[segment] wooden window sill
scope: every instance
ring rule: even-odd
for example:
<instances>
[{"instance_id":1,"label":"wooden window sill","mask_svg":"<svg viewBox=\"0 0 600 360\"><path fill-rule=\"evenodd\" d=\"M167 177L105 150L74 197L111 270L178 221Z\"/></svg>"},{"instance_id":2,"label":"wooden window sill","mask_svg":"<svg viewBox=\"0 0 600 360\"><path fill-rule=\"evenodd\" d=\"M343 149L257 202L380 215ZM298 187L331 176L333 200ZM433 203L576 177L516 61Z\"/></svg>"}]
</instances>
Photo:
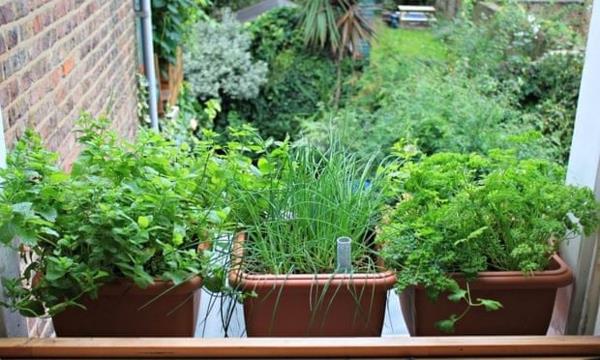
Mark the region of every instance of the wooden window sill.
<instances>
[{"instance_id":1,"label":"wooden window sill","mask_svg":"<svg viewBox=\"0 0 600 360\"><path fill-rule=\"evenodd\" d=\"M492 356L516 357L531 356L591 356L600 354L600 337L588 336L524 336L520 337L411 337L367 338L249 338L211 339L177 338L16 338L0 339L0 359L16 358L214 358L385 358L422 357L469 357Z\"/></svg>"}]
</instances>

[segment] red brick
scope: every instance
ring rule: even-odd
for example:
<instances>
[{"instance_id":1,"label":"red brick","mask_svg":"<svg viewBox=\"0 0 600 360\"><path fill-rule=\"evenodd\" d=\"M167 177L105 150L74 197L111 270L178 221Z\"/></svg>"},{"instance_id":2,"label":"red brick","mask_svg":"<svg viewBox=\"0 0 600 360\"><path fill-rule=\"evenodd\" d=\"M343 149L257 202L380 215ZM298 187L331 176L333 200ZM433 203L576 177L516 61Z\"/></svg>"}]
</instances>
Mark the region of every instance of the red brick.
<instances>
[{"instance_id":1,"label":"red brick","mask_svg":"<svg viewBox=\"0 0 600 360\"><path fill-rule=\"evenodd\" d=\"M75 60L73 57L69 57L63 64L62 71L63 69L63 75L66 76L72 71L75 66Z\"/></svg>"},{"instance_id":2,"label":"red brick","mask_svg":"<svg viewBox=\"0 0 600 360\"><path fill-rule=\"evenodd\" d=\"M79 149L71 132L74 122L81 110L90 110L96 115L104 111L110 103L112 107L111 115L120 134L129 137L134 136L137 127L135 81L136 62L134 12L132 2L120 0L13 0L8 2L13 13L5 9L0 17L13 19L8 25L0 29L0 102L8 103L8 108L4 103L7 144L12 145L28 124L35 126L48 146L61 154L62 165L68 168L76 157ZM31 323L32 334L47 335L47 322L36 322Z\"/></svg>"},{"instance_id":3,"label":"red brick","mask_svg":"<svg viewBox=\"0 0 600 360\"><path fill-rule=\"evenodd\" d=\"M19 30L16 26L14 28L7 30L5 34L4 33L7 49L9 50L13 48L18 44L19 40Z\"/></svg>"},{"instance_id":4,"label":"red brick","mask_svg":"<svg viewBox=\"0 0 600 360\"><path fill-rule=\"evenodd\" d=\"M13 8L10 3L5 5L0 6L0 25L8 24L14 20L15 20L15 15L13 9Z\"/></svg>"},{"instance_id":5,"label":"red brick","mask_svg":"<svg viewBox=\"0 0 600 360\"><path fill-rule=\"evenodd\" d=\"M0 55L2 55L6 50L6 45L4 39L4 38L0 33Z\"/></svg>"}]
</instances>

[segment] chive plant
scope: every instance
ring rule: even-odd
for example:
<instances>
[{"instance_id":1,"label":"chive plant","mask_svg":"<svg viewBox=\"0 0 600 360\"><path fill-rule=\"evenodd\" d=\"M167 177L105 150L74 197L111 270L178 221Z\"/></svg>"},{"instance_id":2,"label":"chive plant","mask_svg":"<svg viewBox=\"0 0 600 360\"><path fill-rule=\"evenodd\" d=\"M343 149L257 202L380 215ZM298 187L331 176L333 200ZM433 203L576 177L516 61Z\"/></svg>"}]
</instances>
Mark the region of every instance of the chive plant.
<instances>
[{"instance_id":1,"label":"chive plant","mask_svg":"<svg viewBox=\"0 0 600 360\"><path fill-rule=\"evenodd\" d=\"M304 274L333 273L336 269L336 238L346 235L352 239L352 270L356 273L372 273L377 271L375 251L373 247L375 230L384 201L382 190L383 183L376 173L376 164L371 160L362 160L334 146L327 151L320 151L311 146L305 145L288 152L277 171L270 172L264 186L253 191L240 191L238 207L244 215L242 229L247 235L244 245L244 270L250 273L285 274Z\"/></svg>"}]
</instances>

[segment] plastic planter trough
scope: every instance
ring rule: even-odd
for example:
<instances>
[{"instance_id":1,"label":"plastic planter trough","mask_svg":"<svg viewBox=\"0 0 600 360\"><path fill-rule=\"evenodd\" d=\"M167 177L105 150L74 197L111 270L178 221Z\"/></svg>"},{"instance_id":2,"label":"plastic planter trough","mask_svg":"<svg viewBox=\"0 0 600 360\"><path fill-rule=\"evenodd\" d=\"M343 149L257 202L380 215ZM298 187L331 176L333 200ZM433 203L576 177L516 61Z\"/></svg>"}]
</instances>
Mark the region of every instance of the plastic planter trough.
<instances>
[{"instance_id":1,"label":"plastic planter trough","mask_svg":"<svg viewBox=\"0 0 600 360\"><path fill-rule=\"evenodd\" d=\"M573 277L571 270L559 256L554 255L548 270L526 275L518 271L509 271L481 272L475 280L468 282L472 299L483 298L501 301L503 308L493 311L487 311L482 307L472 307L466 316L456 323L453 335L546 335L553 312L557 290L572 283ZM430 299L425 289L418 286L407 289L400 296L402 311L410 334L414 336L433 336L450 335L439 330L434 326L437 321L449 318L451 314L461 314L466 308L466 304L462 302L455 303L448 300L445 293L435 301ZM454 276L464 288L465 284L464 278L458 274Z\"/></svg>"},{"instance_id":2,"label":"plastic planter trough","mask_svg":"<svg viewBox=\"0 0 600 360\"><path fill-rule=\"evenodd\" d=\"M230 283L241 290L255 293L256 297L247 297L244 301L244 312L247 335L251 337L301 337L305 336L318 337L344 337L381 336L386 306L387 292L394 284L396 279L394 273L387 271L371 274L296 274L284 275L262 274L249 274L242 271L243 246L246 234L241 233L236 236L233 248L233 265L229 275Z\"/></svg>"},{"instance_id":3,"label":"plastic planter trough","mask_svg":"<svg viewBox=\"0 0 600 360\"><path fill-rule=\"evenodd\" d=\"M85 298L82 302L86 309L71 307L52 318L57 336L63 337L194 337L200 294L199 289L202 285L202 278L195 277L175 287L169 282L157 281L147 288L141 289L129 280L121 280L105 285L100 289L98 299Z\"/></svg>"}]
</instances>

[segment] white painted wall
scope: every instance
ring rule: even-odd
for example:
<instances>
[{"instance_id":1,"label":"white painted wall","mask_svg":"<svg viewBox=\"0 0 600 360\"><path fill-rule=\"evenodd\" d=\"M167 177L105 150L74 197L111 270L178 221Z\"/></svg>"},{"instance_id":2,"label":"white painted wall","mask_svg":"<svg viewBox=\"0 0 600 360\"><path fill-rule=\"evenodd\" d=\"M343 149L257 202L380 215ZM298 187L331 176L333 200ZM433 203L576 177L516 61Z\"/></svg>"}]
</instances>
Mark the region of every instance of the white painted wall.
<instances>
[{"instance_id":1,"label":"white painted wall","mask_svg":"<svg viewBox=\"0 0 600 360\"><path fill-rule=\"evenodd\" d=\"M567 175L567 183L588 187L595 190L597 196L600 200L600 0L594 0L584 67L573 140ZM561 249L563 257L573 268L576 278L576 285L572 294L571 303L566 331L571 334L592 333L598 309L598 292L600 285L600 271L595 265L598 261L597 251L599 235L595 234L587 239L575 239Z\"/></svg>"},{"instance_id":2,"label":"white painted wall","mask_svg":"<svg viewBox=\"0 0 600 360\"><path fill-rule=\"evenodd\" d=\"M27 328L25 319L17 314L10 312L3 308L0 308L0 337L6 337L27 336ZM16 251L0 247L0 278L18 276L20 270L19 267L19 260ZM0 167L6 167L6 150L4 134L2 111L0 106ZM0 301L3 297L2 288L0 285Z\"/></svg>"}]
</instances>

